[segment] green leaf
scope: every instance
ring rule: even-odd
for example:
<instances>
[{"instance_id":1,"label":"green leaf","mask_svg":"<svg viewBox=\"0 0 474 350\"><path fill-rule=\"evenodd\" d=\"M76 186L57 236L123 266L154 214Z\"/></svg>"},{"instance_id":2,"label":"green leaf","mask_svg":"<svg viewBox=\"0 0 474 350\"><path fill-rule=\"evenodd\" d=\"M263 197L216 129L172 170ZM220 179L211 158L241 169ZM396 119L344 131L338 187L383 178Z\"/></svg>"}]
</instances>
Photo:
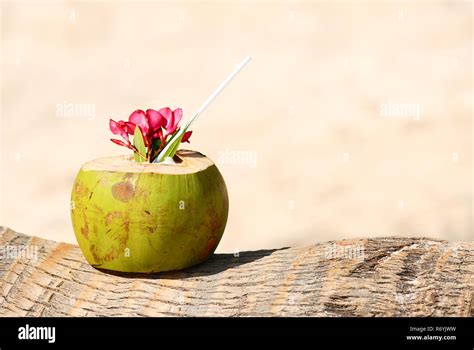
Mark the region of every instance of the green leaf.
<instances>
[{"instance_id":1,"label":"green leaf","mask_svg":"<svg viewBox=\"0 0 474 350\"><path fill-rule=\"evenodd\" d=\"M176 141L175 145L172 151L170 152L169 157L173 158L177 151L180 145L182 139L184 135L184 133L182 133Z\"/></svg>"},{"instance_id":2,"label":"green leaf","mask_svg":"<svg viewBox=\"0 0 474 350\"><path fill-rule=\"evenodd\" d=\"M160 152L158 156L155 160L156 161L153 162L158 163L164 160L168 157L173 157L177 151L179 147L181 140L184 135L184 132L178 132L172 137L164 149Z\"/></svg>"},{"instance_id":3,"label":"green leaf","mask_svg":"<svg viewBox=\"0 0 474 350\"><path fill-rule=\"evenodd\" d=\"M158 151L160 147L161 143L160 139L158 138L154 139L153 140L149 151L150 153L150 162L154 162L153 161L156 157L158 155Z\"/></svg>"},{"instance_id":4,"label":"green leaf","mask_svg":"<svg viewBox=\"0 0 474 350\"><path fill-rule=\"evenodd\" d=\"M169 157L173 158L178 149L181 142L183 136L189 126L190 125L186 125L184 129L177 129L170 139L167 143L164 149L162 150L161 151L153 162L158 163L163 161L168 157Z\"/></svg>"},{"instance_id":5,"label":"green leaf","mask_svg":"<svg viewBox=\"0 0 474 350\"><path fill-rule=\"evenodd\" d=\"M147 150L144 143L144 139L142 134L140 128L137 126L134 133L133 144L140 154L146 157L147 153ZM146 160L135 152L134 157L136 162L145 162Z\"/></svg>"},{"instance_id":6,"label":"green leaf","mask_svg":"<svg viewBox=\"0 0 474 350\"><path fill-rule=\"evenodd\" d=\"M173 140L173 147L171 147L168 153L167 157L169 157L173 158L178 149L181 142L181 140L184 135L184 133L180 133L181 128L178 128L173 134L171 139L170 140ZM177 139L173 139L176 135Z\"/></svg>"}]
</instances>

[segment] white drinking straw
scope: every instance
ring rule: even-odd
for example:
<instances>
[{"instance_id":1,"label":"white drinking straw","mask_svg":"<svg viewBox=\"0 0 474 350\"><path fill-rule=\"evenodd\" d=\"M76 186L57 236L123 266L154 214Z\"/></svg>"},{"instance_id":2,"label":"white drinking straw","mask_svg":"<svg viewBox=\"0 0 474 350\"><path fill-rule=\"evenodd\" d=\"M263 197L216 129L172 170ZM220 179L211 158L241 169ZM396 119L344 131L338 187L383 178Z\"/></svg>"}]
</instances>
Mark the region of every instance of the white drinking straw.
<instances>
[{"instance_id":1,"label":"white drinking straw","mask_svg":"<svg viewBox=\"0 0 474 350\"><path fill-rule=\"evenodd\" d=\"M198 117L213 101L220 93L232 80L243 68L251 59L251 56L247 56L234 70L216 89L205 101L200 107L197 112L193 115L187 123L185 127L178 132L168 143L165 148L161 151L159 156L155 159L154 163L160 162L164 160L162 155L166 154L169 149L175 140L181 136Z\"/></svg>"},{"instance_id":2,"label":"white drinking straw","mask_svg":"<svg viewBox=\"0 0 474 350\"><path fill-rule=\"evenodd\" d=\"M251 59L251 56L247 56L234 70L216 89L206 100L201 106L198 110L188 122L185 129L187 129L198 117L213 101L220 93L244 67Z\"/></svg>"}]
</instances>

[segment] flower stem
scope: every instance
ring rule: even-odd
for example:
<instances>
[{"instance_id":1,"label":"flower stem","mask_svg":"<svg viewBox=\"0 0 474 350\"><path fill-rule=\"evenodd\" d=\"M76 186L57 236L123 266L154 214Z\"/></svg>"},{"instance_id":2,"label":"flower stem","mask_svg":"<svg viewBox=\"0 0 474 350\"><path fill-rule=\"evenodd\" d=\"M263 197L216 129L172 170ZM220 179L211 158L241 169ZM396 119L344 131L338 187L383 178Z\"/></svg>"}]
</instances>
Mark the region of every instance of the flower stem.
<instances>
[{"instance_id":1,"label":"flower stem","mask_svg":"<svg viewBox=\"0 0 474 350\"><path fill-rule=\"evenodd\" d=\"M134 147L132 144L131 149L142 158L147 161L147 157L140 153L135 146Z\"/></svg>"}]
</instances>

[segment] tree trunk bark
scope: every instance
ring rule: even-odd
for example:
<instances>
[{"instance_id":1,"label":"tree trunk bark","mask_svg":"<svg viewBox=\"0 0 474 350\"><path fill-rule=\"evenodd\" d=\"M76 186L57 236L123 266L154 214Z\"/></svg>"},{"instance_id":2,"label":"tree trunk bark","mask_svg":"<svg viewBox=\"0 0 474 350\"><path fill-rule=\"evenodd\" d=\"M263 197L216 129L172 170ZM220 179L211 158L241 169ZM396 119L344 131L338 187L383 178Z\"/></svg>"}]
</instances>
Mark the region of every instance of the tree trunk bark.
<instances>
[{"instance_id":1,"label":"tree trunk bark","mask_svg":"<svg viewBox=\"0 0 474 350\"><path fill-rule=\"evenodd\" d=\"M474 259L473 242L450 242L421 238L390 237L371 239L358 239L319 243L312 246L243 252L236 256L232 254L217 254L201 265L186 270L148 275L112 274L94 269L86 262L77 246L24 235L7 228L0 228L0 316L474 316L473 285Z\"/></svg>"}]
</instances>

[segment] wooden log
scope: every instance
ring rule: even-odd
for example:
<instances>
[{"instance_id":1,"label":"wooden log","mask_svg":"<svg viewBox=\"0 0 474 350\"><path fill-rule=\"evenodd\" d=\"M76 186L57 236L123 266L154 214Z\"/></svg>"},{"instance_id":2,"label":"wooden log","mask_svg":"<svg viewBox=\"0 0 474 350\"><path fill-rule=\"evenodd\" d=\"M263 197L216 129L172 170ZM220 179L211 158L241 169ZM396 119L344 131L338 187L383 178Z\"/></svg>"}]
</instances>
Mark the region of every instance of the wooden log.
<instances>
[{"instance_id":1,"label":"wooden log","mask_svg":"<svg viewBox=\"0 0 474 350\"><path fill-rule=\"evenodd\" d=\"M310 246L246 252L238 254L216 254L208 261L196 267L181 271L147 275L112 274L97 270L87 264L77 246L24 235L3 227L0 233L0 315L7 316L275 316L474 316L473 285L474 259L473 242L450 242L421 238L390 237L371 239L356 239L314 244Z\"/></svg>"}]
</instances>

